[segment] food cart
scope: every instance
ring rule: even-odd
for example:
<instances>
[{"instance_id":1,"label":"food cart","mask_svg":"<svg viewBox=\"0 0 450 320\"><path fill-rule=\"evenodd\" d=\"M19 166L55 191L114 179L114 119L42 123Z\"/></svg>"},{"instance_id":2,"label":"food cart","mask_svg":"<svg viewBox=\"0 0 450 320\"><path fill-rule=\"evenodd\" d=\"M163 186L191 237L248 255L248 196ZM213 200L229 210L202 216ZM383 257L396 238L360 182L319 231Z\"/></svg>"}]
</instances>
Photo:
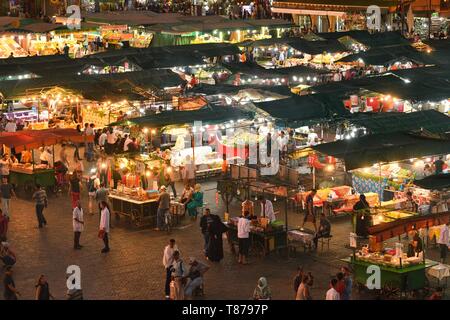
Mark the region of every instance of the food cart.
<instances>
[{"instance_id":1,"label":"food cart","mask_svg":"<svg viewBox=\"0 0 450 320\"><path fill-rule=\"evenodd\" d=\"M14 165L10 168L10 183L17 187L23 189L27 194L31 194L37 184L41 185L44 188L48 188L52 190L55 185L55 170L47 167L29 166L22 164L18 164Z\"/></svg>"},{"instance_id":2,"label":"food cart","mask_svg":"<svg viewBox=\"0 0 450 320\"><path fill-rule=\"evenodd\" d=\"M400 236L411 231L418 230L420 238L426 234L430 235L431 228L447 223L450 219L450 212L425 215L421 216L415 215L404 216L399 212L390 212L390 216L394 216L391 220L381 223L376 223L368 228L369 238L369 244L363 246L358 252L356 249L351 257L341 260L349 263L353 270L355 279L360 288L364 288L373 271L368 273L368 266L379 266L381 274L380 283L381 295L388 297L392 297L404 293L416 293L422 289L428 287L428 283L425 270L436 265L439 263L426 259L424 250L409 256L403 252L403 245ZM395 248L388 248L388 240L398 236L399 238L395 244ZM399 219L394 219L398 213Z\"/></svg>"},{"instance_id":3,"label":"food cart","mask_svg":"<svg viewBox=\"0 0 450 320\"><path fill-rule=\"evenodd\" d=\"M381 255L376 254L368 256L358 256L340 260L347 263L352 267L354 280L361 286L365 286L372 273L368 273L368 268L375 265L379 267L381 272L380 277L381 281L380 285L381 289L381 294L388 297L394 297L400 293L404 293L422 289L428 285L428 281L426 275L426 270L438 264L437 262L429 260L421 260L415 257L407 258L403 261L401 266L393 264L387 261L391 257L388 255Z\"/></svg>"},{"instance_id":4,"label":"food cart","mask_svg":"<svg viewBox=\"0 0 450 320\"><path fill-rule=\"evenodd\" d=\"M256 257L264 257L270 253L278 251L287 247L287 242L286 229L283 222L275 221L270 224L268 224L265 218L261 218L253 222L250 228L250 239L251 243L250 247L249 254ZM232 253L237 251L233 247L238 244L237 228L237 224L239 217L232 217L226 223L228 227L227 235L229 243L232 249Z\"/></svg>"}]
</instances>

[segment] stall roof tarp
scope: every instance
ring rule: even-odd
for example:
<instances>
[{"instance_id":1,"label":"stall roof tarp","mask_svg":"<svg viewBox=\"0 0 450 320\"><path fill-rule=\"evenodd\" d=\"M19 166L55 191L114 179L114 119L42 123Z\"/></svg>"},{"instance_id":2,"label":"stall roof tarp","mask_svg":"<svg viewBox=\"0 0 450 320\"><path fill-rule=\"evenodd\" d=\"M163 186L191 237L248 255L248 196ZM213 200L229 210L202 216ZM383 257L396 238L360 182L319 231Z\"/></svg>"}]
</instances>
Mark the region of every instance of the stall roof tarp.
<instances>
[{"instance_id":1,"label":"stall roof tarp","mask_svg":"<svg viewBox=\"0 0 450 320\"><path fill-rule=\"evenodd\" d=\"M376 47L364 52L355 53L338 60L340 62L355 62L361 59L365 64L370 65L387 65L394 62L402 60L407 60L421 64L435 64L439 62L427 53L420 52L415 49L409 45L400 45L402 46L388 47Z\"/></svg>"},{"instance_id":2,"label":"stall roof tarp","mask_svg":"<svg viewBox=\"0 0 450 320\"><path fill-rule=\"evenodd\" d=\"M93 137L87 137L80 133L75 129L48 129L44 130L23 130L12 133L4 132L0 133L0 145L4 145L15 148L16 152L19 152L25 149L34 149L43 146L53 145L65 141L78 143L88 141L93 141Z\"/></svg>"},{"instance_id":3,"label":"stall roof tarp","mask_svg":"<svg viewBox=\"0 0 450 320\"><path fill-rule=\"evenodd\" d=\"M432 136L428 134L423 134L400 132L394 132L392 133L374 134L348 140L342 140L315 146L313 148L321 153L338 158L343 159L347 170L352 170L360 168L369 167L377 163L385 163L426 156L446 154L450 153L450 135Z\"/></svg>"},{"instance_id":4,"label":"stall roof tarp","mask_svg":"<svg viewBox=\"0 0 450 320\"><path fill-rule=\"evenodd\" d=\"M246 41L237 45L247 47L264 47L276 45L285 45L290 46L295 49L306 54L315 55L325 53L333 53L349 51L339 41L335 39L331 39L311 41L298 37L287 37L285 38L276 38L264 39L253 41Z\"/></svg>"},{"instance_id":5,"label":"stall roof tarp","mask_svg":"<svg viewBox=\"0 0 450 320\"><path fill-rule=\"evenodd\" d=\"M252 85L243 85L239 86L223 84L215 85L204 84L200 84L189 91L195 94L204 94L208 96L213 95L236 93L244 89L257 89L267 91L286 96L291 96L292 94L291 90L286 86L274 86Z\"/></svg>"},{"instance_id":6,"label":"stall roof tarp","mask_svg":"<svg viewBox=\"0 0 450 320\"><path fill-rule=\"evenodd\" d=\"M445 173L441 174L428 176L424 178L419 180L415 180L414 183L417 186L424 189L433 190L438 190L449 189L450 187L450 173L445 174Z\"/></svg>"},{"instance_id":7,"label":"stall roof tarp","mask_svg":"<svg viewBox=\"0 0 450 320\"><path fill-rule=\"evenodd\" d=\"M431 57L439 62L439 64L446 65L448 65L450 61L449 57L450 55L450 38L446 39L436 40L428 40L423 42L430 46L433 50L432 52L428 53L427 54L431 56Z\"/></svg>"},{"instance_id":8,"label":"stall roof tarp","mask_svg":"<svg viewBox=\"0 0 450 320\"><path fill-rule=\"evenodd\" d=\"M222 63L223 66L234 73L241 73L249 75L256 76L263 78L274 78L286 76L307 76L307 75L311 76L329 73L328 71L321 69L314 68L305 66L297 66L282 68L275 68L267 69L258 64L253 62L248 62L242 63L236 62L238 63Z\"/></svg>"},{"instance_id":9,"label":"stall roof tarp","mask_svg":"<svg viewBox=\"0 0 450 320\"><path fill-rule=\"evenodd\" d=\"M355 113L350 121L354 124L367 128L372 134L405 131L411 131L421 129L434 133L443 133L450 132L450 117L436 110L428 110L424 111L420 111L407 113L402 112L374 113Z\"/></svg>"},{"instance_id":10,"label":"stall roof tarp","mask_svg":"<svg viewBox=\"0 0 450 320\"><path fill-rule=\"evenodd\" d=\"M52 87L59 87L82 95L84 98L99 101L105 101L109 100L113 102L124 100L145 100L146 98L139 93L141 89L153 91L181 84L181 80L178 75L169 70L154 70L150 73L145 71L102 75L76 75L60 76L20 80L4 81L0 81L0 93L6 99L15 99L27 96L29 91L41 89L48 89ZM128 84L125 88L123 86L124 82Z\"/></svg>"},{"instance_id":11,"label":"stall roof tarp","mask_svg":"<svg viewBox=\"0 0 450 320\"><path fill-rule=\"evenodd\" d=\"M393 31L389 32L385 32L369 33L368 31L360 30L355 30L351 31L337 32L323 33L319 33L318 36L325 39L340 39L347 36L355 40L364 45L372 48L376 47L380 47L395 46L409 44L410 42L402 36L399 32Z\"/></svg>"},{"instance_id":12,"label":"stall roof tarp","mask_svg":"<svg viewBox=\"0 0 450 320\"><path fill-rule=\"evenodd\" d=\"M219 43L209 43L207 44L184 45L176 46L152 47L140 49L136 49L132 48L128 49L109 51L92 55L85 60L94 59L102 59L116 57L122 58L126 57L135 61L140 66L145 69L150 68L165 68L179 66L185 66L203 64L203 59L207 58L230 55L241 53L239 49L235 44ZM146 61L144 66L141 61Z\"/></svg>"},{"instance_id":13,"label":"stall roof tarp","mask_svg":"<svg viewBox=\"0 0 450 320\"><path fill-rule=\"evenodd\" d=\"M312 122L316 122L335 119L339 118L348 117L350 113L346 110L341 102L334 99L328 99L327 97L318 95L309 95L301 96L293 95L289 98L280 100L265 102L255 103L255 106L268 114L279 122L294 124L298 124Z\"/></svg>"},{"instance_id":14,"label":"stall roof tarp","mask_svg":"<svg viewBox=\"0 0 450 320\"><path fill-rule=\"evenodd\" d=\"M158 114L125 120L123 121L111 124L112 126L117 125L128 125L132 124L140 126L159 128L171 125L183 125L187 124L192 125L197 121L201 121L204 125L221 123L232 120L248 119L253 117L253 113L244 111L230 107L208 106L198 110L184 111L177 111L163 112Z\"/></svg>"},{"instance_id":15,"label":"stall roof tarp","mask_svg":"<svg viewBox=\"0 0 450 320\"><path fill-rule=\"evenodd\" d=\"M399 219L395 221L387 223L382 223L377 225L371 226L367 229L369 234L376 237L376 242L382 242L395 237L400 236L409 232L413 230L417 230L423 228L428 228L433 226L437 226L448 223L450 220L450 212L445 212L443 213L438 213L420 216L414 216L410 218L403 219Z\"/></svg>"},{"instance_id":16,"label":"stall roof tarp","mask_svg":"<svg viewBox=\"0 0 450 320\"><path fill-rule=\"evenodd\" d=\"M341 98L345 98L348 94L355 93L362 89L380 93L402 99L420 101L439 101L450 97L450 72L448 68L444 68L437 66L427 67L409 69L394 71L390 71L380 75L355 79L346 81L335 82L319 85L314 87L315 92Z\"/></svg>"}]
</instances>

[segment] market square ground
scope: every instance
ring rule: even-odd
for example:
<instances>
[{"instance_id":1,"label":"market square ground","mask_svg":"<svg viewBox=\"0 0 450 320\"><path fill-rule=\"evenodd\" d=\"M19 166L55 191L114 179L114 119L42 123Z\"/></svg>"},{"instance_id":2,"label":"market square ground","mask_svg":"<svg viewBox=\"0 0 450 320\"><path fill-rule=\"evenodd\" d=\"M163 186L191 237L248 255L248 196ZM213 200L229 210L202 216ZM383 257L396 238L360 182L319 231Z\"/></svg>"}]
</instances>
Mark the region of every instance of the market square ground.
<instances>
[{"instance_id":1,"label":"market square ground","mask_svg":"<svg viewBox=\"0 0 450 320\"><path fill-rule=\"evenodd\" d=\"M66 288L65 273L68 266L74 264L80 266L82 283L85 299L163 299L164 271L162 264L162 250L171 236L176 239L184 259L191 257L202 258L202 238L197 222L191 222L188 217L184 218L179 227L170 234L149 229L137 229L123 219L119 221L112 219L113 227L111 234L111 252L105 255L100 253L102 242L97 237L99 214L91 216L86 214L86 227L81 239L84 249L77 251L72 249L73 240L70 201L68 195L60 197L51 197L45 213L48 221L48 226L41 230L37 229L34 203L25 199L12 199L12 216L9 233L9 241L18 256L14 277L22 299L33 299L35 281L40 274L45 274L48 278L52 293L58 299L65 299ZM349 216L332 219L332 239L330 249L309 254L300 252L286 260L285 256L273 254L263 259L254 260L247 266L238 265L228 246L224 241L224 260L219 263L210 263L211 269L205 276L205 299L250 299L259 276L266 276L272 289L274 299L294 299L292 282L297 266L301 265L316 276L312 292L313 299L324 299L330 278L335 275L343 264L339 259L348 256L351 252L346 246L351 228ZM222 200L217 207L215 201L215 190L216 182L210 181L202 184L205 191L205 196L213 212L223 216L224 209ZM289 211L289 224L295 226L300 225L303 216ZM355 288L353 299L375 299L374 295L365 293L360 295ZM438 254L437 249L429 248L428 256L436 261ZM236 215L238 211L238 202L233 202L231 214ZM83 205L87 208L87 197L84 193L82 200Z\"/></svg>"}]
</instances>

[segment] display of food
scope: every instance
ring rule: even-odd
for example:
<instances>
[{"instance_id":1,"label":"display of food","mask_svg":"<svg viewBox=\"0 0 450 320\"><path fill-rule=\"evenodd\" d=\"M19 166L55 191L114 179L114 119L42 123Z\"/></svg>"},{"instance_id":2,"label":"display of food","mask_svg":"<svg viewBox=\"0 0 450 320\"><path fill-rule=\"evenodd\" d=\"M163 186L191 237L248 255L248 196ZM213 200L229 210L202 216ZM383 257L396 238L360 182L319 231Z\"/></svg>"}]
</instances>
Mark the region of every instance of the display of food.
<instances>
[{"instance_id":1,"label":"display of food","mask_svg":"<svg viewBox=\"0 0 450 320\"><path fill-rule=\"evenodd\" d=\"M35 171L39 170L43 170L48 169L48 165L42 164L35 164L34 166L30 163L22 164L24 163L16 163L11 166L11 171L24 173L28 174L32 174Z\"/></svg>"},{"instance_id":2,"label":"display of food","mask_svg":"<svg viewBox=\"0 0 450 320\"><path fill-rule=\"evenodd\" d=\"M400 257L390 254L386 254L388 253L383 254L379 252L373 253L367 253L362 250L355 254L356 260L362 261L381 266L400 268L416 265L421 263L424 261L419 257L408 257L404 252Z\"/></svg>"},{"instance_id":3,"label":"display of food","mask_svg":"<svg viewBox=\"0 0 450 320\"><path fill-rule=\"evenodd\" d=\"M123 184L119 183L116 190L111 190L109 195L125 198L132 200L139 201L155 201L158 197L158 191L156 190L145 190L140 187L132 188L123 185Z\"/></svg>"}]
</instances>

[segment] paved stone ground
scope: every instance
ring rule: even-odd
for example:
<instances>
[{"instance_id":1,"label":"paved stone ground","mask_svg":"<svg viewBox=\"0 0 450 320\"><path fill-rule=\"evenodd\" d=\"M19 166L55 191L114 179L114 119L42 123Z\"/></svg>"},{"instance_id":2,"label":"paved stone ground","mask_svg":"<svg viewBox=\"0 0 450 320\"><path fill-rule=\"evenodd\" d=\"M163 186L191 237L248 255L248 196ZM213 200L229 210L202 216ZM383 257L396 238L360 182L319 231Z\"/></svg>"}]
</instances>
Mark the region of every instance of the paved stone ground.
<instances>
[{"instance_id":1,"label":"paved stone ground","mask_svg":"<svg viewBox=\"0 0 450 320\"><path fill-rule=\"evenodd\" d=\"M80 241L85 247L79 251L73 250L72 220L69 196L65 195L59 198L51 197L49 201L49 207L44 211L49 225L40 231L37 226L33 202L26 199L12 199L12 218L8 237L12 248L17 252L18 260L14 268L16 285L22 294L22 299L33 299L35 281L40 274L44 274L48 277L52 293L59 299L65 299L65 272L68 265L80 265L82 273L82 285L86 299L163 299L164 271L162 265L162 251L170 237L176 239L184 259L191 257L202 258L202 239L197 223L193 223L186 217L182 222L180 227L169 234L148 229L137 229L125 220L116 221L112 219L113 227L111 231L111 251L107 254L101 254L102 241L97 238L99 215L86 216L86 227ZM328 281L339 269L342 263L338 260L351 254L345 246L348 242L348 235L351 229L349 217L340 217L332 221L333 238L329 251L307 254L300 252L288 259L284 256L273 254L263 259L251 261L251 265L245 266L238 265L224 241L224 260L219 263L210 263L211 269L205 276L205 299L249 299L260 276L266 276L272 289L274 299L293 299L292 281L297 266L301 265L316 276L312 294L315 299L323 299L328 286ZM213 212L222 216L224 211L223 203L215 204L215 181L202 183L206 198ZM301 223L301 216L293 212L289 212L289 224L295 226ZM239 210L238 203L234 202L231 211L235 216ZM355 289L354 298L369 299L374 297L368 296L359 296ZM87 208L87 197L84 191L82 202ZM432 257L436 258L437 250L430 249ZM276 201L275 207L282 205Z\"/></svg>"}]
</instances>

